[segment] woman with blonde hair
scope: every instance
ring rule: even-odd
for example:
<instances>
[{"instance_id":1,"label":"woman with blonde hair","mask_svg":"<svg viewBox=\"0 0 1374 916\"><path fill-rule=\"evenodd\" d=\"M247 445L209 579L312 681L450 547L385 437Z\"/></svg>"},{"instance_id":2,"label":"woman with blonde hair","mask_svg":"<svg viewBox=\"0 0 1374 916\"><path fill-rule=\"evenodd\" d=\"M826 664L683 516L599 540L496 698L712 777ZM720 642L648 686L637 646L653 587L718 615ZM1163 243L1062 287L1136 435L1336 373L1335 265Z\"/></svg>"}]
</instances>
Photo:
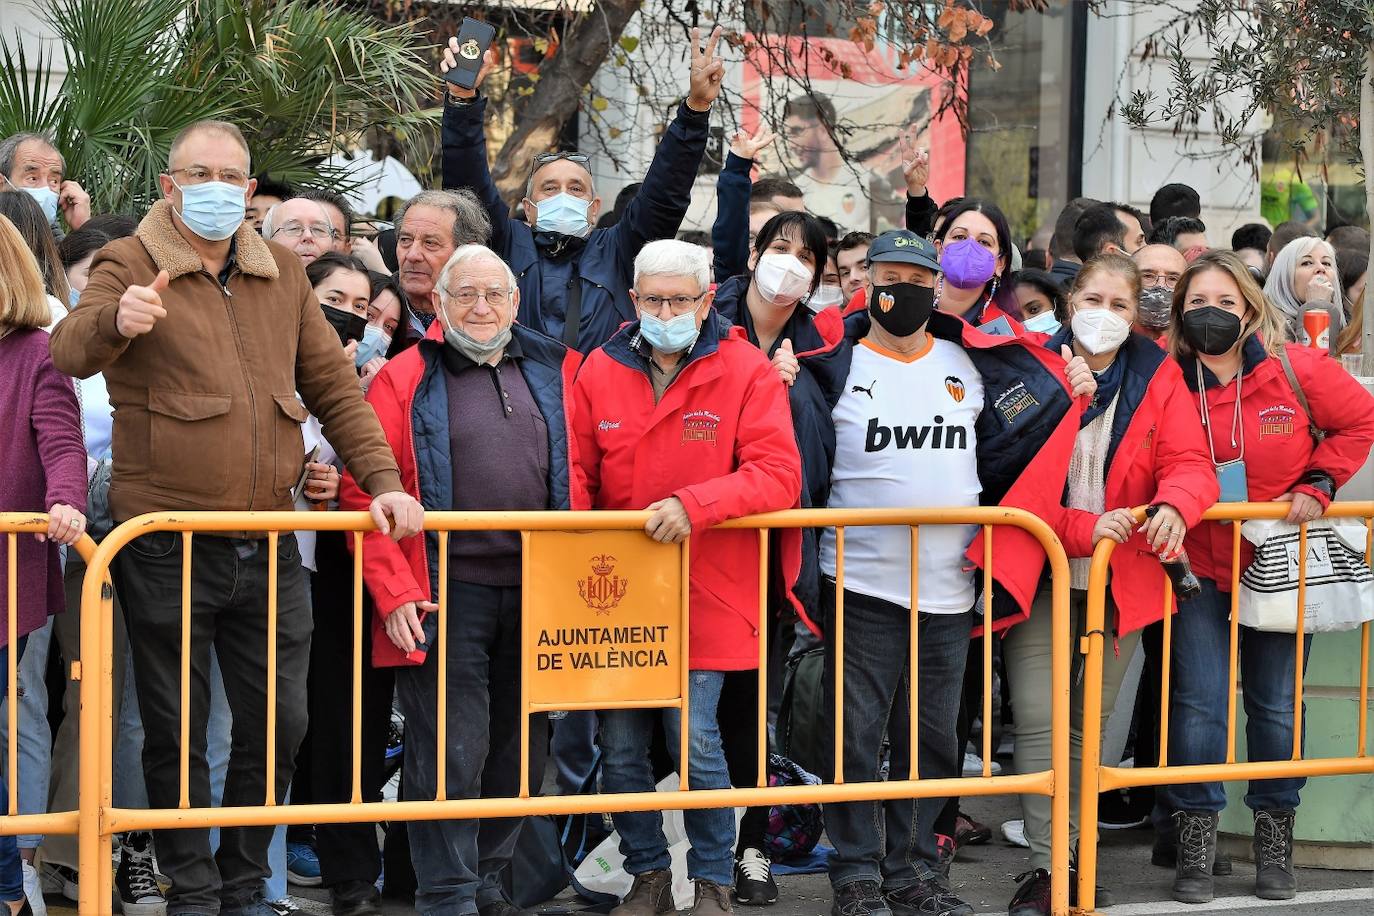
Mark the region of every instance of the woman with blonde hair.
<instances>
[{"instance_id":1,"label":"woman with blonde hair","mask_svg":"<svg viewBox=\"0 0 1374 916\"><path fill-rule=\"evenodd\" d=\"M6 471L0 479L0 512L48 512L48 530L16 541L17 602L14 610L17 645L7 645L8 627L0 627L0 672L8 671L8 651L22 656L27 635L46 625L49 616L63 608L63 589L58 546L74 543L85 531L86 459L79 409L71 381L52 366L45 327L52 318L43 278L33 254L14 224L0 216L0 368L4 398L0 400L0 462ZM16 837L0 837L0 897L13 913L30 913ZM0 563L0 595L8 588L8 557ZM5 810L7 790L0 780L0 810Z\"/></svg>"},{"instance_id":2,"label":"woman with blonde hair","mask_svg":"<svg viewBox=\"0 0 1374 916\"><path fill-rule=\"evenodd\" d=\"M1289 502L1288 523L1310 522L1320 517L1339 488L1364 464L1374 443L1374 398L1323 351L1287 342L1284 316L1258 287L1243 262L1229 251L1205 253L1186 270L1175 290L1167 341L1199 411L1224 502ZM1169 763L1175 766L1221 763L1226 759L1229 671L1233 528L1206 520L1189 531L1184 545L1202 589L1198 597L1182 602L1173 628ZM1239 627L1239 671L1244 684L1248 759L1252 761L1287 759L1292 752L1296 654L1292 635L1259 631ZM1293 822L1304 778L1252 780L1244 803L1254 811L1255 895L1265 899L1291 899L1297 891L1292 866ZM1205 903L1212 899L1217 826L1226 798L1221 782L1179 784L1168 789L1179 831L1174 898L1182 903ZM1242 540L1240 567L1252 562L1253 548Z\"/></svg>"}]
</instances>

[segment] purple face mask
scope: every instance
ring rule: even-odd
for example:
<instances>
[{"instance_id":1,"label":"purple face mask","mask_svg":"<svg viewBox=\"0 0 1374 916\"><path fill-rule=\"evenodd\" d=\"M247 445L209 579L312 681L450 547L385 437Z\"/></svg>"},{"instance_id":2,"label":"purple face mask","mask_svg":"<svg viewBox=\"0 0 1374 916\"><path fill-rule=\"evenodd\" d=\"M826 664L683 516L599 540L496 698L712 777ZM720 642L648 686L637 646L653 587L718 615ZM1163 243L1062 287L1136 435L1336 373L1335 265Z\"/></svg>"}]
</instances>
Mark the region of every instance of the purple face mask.
<instances>
[{"instance_id":1,"label":"purple face mask","mask_svg":"<svg viewBox=\"0 0 1374 916\"><path fill-rule=\"evenodd\" d=\"M940 260L942 272L946 280L957 288L967 290L980 288L993 278L996 267L996 258L991 251L972 239L963 239L944 244Z\"/></svg>"}]
</instances>

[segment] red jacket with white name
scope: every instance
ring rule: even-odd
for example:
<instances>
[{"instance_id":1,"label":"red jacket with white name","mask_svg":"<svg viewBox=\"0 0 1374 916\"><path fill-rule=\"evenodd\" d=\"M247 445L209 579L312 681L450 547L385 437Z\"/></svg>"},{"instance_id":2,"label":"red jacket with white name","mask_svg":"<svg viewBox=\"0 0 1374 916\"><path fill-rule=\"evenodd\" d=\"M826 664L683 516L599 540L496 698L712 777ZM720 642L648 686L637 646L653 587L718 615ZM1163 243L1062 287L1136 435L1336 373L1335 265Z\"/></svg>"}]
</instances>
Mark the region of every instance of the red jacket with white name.
<instances>
[{"instance_id":1,"label":"red jacket with white name","mask_svg":"<svg viewBox=\"0 0 1374 916\"><path fill-rule=\"evenodd\" d=\"M795 439L787 390L765 356L736 328L712 311L686 361L656 405L649 376L648 347L639 340L638 322L625 325L608 343L587 357L572 388L575 472L596 509L642 510L655 501L677 496L690 518L690 666L702 670L745 670L757 667L759 622L758 533L751 530L709 530L727 519L798 506L802 469ZM794 529L779 531L780 581L773 584L789 595L800 565L800 533Z\"/></svg>"},{"instance_id":2,"label":"red jacket with white name","mask_svg":"<svg viewBox=\"0 0 1374 916\"><path fill-rule=\"evenodd\" d=\"M1304 412L1279 359L1268 355L1254 336L1243 345L1241 378L1220 386L1210 372L1203 369L1212 445L1218 462L1228 462L1244 456L1250 502L1270 501L1291 492L1307 493L1326 506L1330 501L1322 492L1301 482L1309 472L1320 471L1330 476L1338 487L1347 482L1368 460L1374 440L1374 397L1324 351L1287 343L1287 356L1312 413ZM1206 522L1189 532L1185 545L1195 574L1214 580L1220 590L1229 592L1231 585L1232 528L1219 522ZM1201 410L1195 361L1189 360L1183 367L1194 413ZM1240 421L1243 434L1233 447L1231 433L1236 416L1237 387L1240 391ZM1253 560L1253 546L1241 539L1241 570ZM1309 432L1309 422L1327 434L1319 445Z\"/></svg>"}]
</instances>

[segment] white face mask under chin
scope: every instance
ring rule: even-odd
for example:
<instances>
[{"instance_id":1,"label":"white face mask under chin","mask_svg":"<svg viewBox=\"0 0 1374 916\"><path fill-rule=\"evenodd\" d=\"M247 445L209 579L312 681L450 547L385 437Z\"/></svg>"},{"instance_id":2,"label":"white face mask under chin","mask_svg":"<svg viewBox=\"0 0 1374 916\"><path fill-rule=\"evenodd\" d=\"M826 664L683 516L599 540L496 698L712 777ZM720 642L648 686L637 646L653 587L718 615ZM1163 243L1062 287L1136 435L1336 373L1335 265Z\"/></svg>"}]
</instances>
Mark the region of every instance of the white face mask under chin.
<instances>
[{"instance_id":1,"label":"white face mask under chin","mask_svg":"<svg viewBox=\"0 0 1374 916\"><path fill-rule=\"evenodd\" d=\"M1131 324L1107 308L1077 309L1072 316L1070 324L1074 339L1093 355L1099 355L1116 350L1130 336Z\"/></svg>"}]
</instances>

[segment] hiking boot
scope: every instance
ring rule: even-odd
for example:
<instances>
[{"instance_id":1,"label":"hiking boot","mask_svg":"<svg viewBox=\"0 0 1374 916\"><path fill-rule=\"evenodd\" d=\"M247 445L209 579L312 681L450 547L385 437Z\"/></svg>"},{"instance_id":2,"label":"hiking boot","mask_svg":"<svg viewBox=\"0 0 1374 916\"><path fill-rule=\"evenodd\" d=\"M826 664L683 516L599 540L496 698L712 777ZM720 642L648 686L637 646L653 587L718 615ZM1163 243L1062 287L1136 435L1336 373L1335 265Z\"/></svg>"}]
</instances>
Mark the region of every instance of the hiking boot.
<instances>
[{"instance_id":1,"label":"hiking boot","mask_svg":"<svg viewBox=\"0 0 1374 916\"><path fill-rule=\"evenodd\" d=\"M945 878L939 874L920 880L915 884L885 893L885 898L894 916L972 916L974 909L954 894Z\"/></svg>"},{"instance_id":2,"label":"hiking boot","mask_svg":"<svg viewBox=\"0 0 1374 916\"><path fill-rule=\"evenodd\" d=\"M1009 904L1008 911L1009 916L1048 916L1051 912L1051 878L1047 870L1038 868L1017 876L1016 881L1021 882Z\"/></svg>"},{"instance_id":3,"label":"hiking boot","mask_svg":"<svg viewBox=\"0 0 1374 916\"><path fill-rule=\"evenodd\" d=\"M630 891L617 907L611 910L610 916L653 916L657 914L676 913L676 907L672 889L672 879L671 870L663 869L635 875Z\"/></svg>"},{"instance_id":4,"label":"hiking boot","mask_svg":"<svg viewBox=\"0 0 1374 916\"><path fill-rule=\"evenodd\" d=\"M342 882L331 887L331 900L333 916L379 916L383 913L381 895L373 883L362 880L350 880Z\"/></svg>"},{"instance_id":5,"label":"hiking boot","mask_svg":"<svg viewBox=\"0 0 1374 916\"><path fill-rule=\"evenodd\" d=\"M1175 814L1177 825L1177 852L1176 875L1172 891L1173 898L1179 902L1197 904L1211 902L1214 896L1212 867L1214 863L1219 816L1217 812L1180 811Z\"/></svg>"},{"instance_id":6,"label":"hiking boot","mask_svg":"<svg viewBox=\"0 0 1374 916\"><path fill-rule=\"evenodd\" d=\"M886 902L877 882L866 880L859 880L834 889L831 916L893 916L893 912Z\"/></svg>"},{"instance_id":7,"label":"hiking boot","mask_svg":"<svg viewBox=\"0 0 1374 916\"><path fill-rule=\"evenodd\" d=\"M146 831L132 831L123 835L120 844L120 856L115 878L115 890L121 902L122 909L126 916L162 916L166 911L166 901L157 881L154 866L151 833Z\"/></svg>"},{"instance_id":8,"label":"hiking boot","mask_svg":"<svg viewBox=\"0 0 1374 916\"><path fill-rule=\"evenodd\" d=\"M1177 846L1175 828L1171 827L1168 832L1157 835L1152 848L1151 861L1153 865L1164 868L1175 869L1177 861ZM1233 865L1231 857L1226 853L1217 851L1212 871L1213 877L1227 877L1233 875Z\"/></svg>"},{"instance_id":9,"label":"hiking boot","mask_svg":"<svg viewBox=\"0 0 1374 916\"><path fill-rule=\"evenodd\" d=\"M1291 810L1255 811L1253 846L1256 866L1255 893L1258 898L1269 900L1283 900L1294 899L1296 892L1296 881L1293 869L1293 835L1295 811Z\"/></svg>"},{"instance_id":10,"label":"hiking boot","mask_svg":"<svg viewBox=\"0 0 1374 916\"><path fill-rule=\"evenodd\" d=\"M989 827L974 820L963 813L959 813L956 817L956 823L954 837L957 847L987 844L992 838L992 831Z\"/></svg>"},{"instance_id":11,"label":"hiking boot","mask_svg":"<svg viewBox=\"0 0 1374 916\"><path fill-rule=\"evenodd\" d=\"M733 914L733 909L730 898L730 892L727 887L705 879L695 879L694 884L695 896L693 905L689 912L689 916L719 916L719 914Z\"/></svg>"},{"instance_id":12,"label":"hiking boot","mask_svg":"<svg viewBox=\"0 0 1374 916\"><path fill-rule=\"evenodd\" d=\"M745 849L735 865L734 880L734 900L743 905L770 905L778 900L778 888L771 874L771 862L757 849L751 847Z\"/></svg>"}]
</instances>

